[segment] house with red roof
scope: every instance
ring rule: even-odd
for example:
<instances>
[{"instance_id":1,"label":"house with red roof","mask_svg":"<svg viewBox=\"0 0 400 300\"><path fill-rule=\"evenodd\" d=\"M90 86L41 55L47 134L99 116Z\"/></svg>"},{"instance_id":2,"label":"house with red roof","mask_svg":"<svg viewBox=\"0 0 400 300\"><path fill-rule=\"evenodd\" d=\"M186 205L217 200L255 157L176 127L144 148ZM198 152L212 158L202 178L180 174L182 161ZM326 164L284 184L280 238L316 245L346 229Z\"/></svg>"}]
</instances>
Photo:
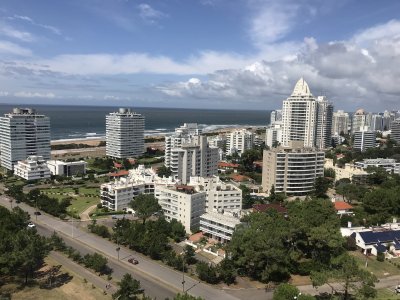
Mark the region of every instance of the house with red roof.
<instances>
[{"instance_id":1,"label":"house with red roof","mask_svg":"<svg viewBox=\"0 0 400 300\"><path fill-rule=\"evenodd\" d=\"M342 216L343 215L353 215L353 206L352 206L346 202L342 201L336 201L333 203L336 211L338 215Z\"/></svg>"}]
</instances>

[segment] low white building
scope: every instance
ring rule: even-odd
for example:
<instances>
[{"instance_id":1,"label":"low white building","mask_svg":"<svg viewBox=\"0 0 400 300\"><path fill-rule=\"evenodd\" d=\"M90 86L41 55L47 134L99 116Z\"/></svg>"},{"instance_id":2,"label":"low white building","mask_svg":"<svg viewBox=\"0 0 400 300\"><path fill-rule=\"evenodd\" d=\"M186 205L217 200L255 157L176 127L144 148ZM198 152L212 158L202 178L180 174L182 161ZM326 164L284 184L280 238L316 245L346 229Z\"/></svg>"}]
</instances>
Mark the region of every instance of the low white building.
<instances>
[{"instance_id":1,"label":"low white building","mask_svg":"<svg viewBox=\"0 0 400 300\"><path fill-rule=\"evenodd\" d=\"M234 232L236 228L240 223L240 212L229 212L219 213L215 211L213 212L208 212L202 215L200 219L200 230L204 233L208 235L212 238L222 242L229 242L231 239Z\"/></svg>"},{"instance_id":2,"label":"low white building","mask_svg":"<svg viewBox=\"0 0 400 300\"><path fill-rule=\"evenodd\" d=\"M355 162L354 165L364 170L368 168L369 167L377 167L384 168L387 172L391 173L400 174L400 163L397 163L395 159L390 159L378 158L376 159L364 159L363 161Z\"/></svg>"},{"instance_id":3,"label":"low white building","mask_svg":"<svg viewBox=\"0 0 400 300\"><path fill-rule=\"evenodd\" d=\"M113 182L105 183L100 186L100 190L101 202L103 206L108 208L111 210L121 210L126 209L131 201L138 195L142 193L149 194L154 194L155 186L157 184L161 185L174 184L175 182L172 178L168 177L160 178L152 168L145 168L142 164L138 168L130 170L128 177L117 179Z\"/></svg>"},{"instance_id":4,"label":"low white building","mask_svg":"<svg viewBox=\"0 0 400 300\"><path fill-rule=\"evenodd\" d=\"M366 179L368 175L368 174L364 169L357 166L353 164L348 164L350 163L345 164L344 168L339 167L336 165L334 165L333 161L334 160L325 158L324 167L325 168L330 168L334 170L335 172L335 181L346 178L352 181L353 182L362 181L362 178Z\"/></svg>"},{"instance_id":5,"label":"low white building","mask_svg":"<svg viewBox=\"0 0 400 300\"><path fill-rule=\"evenodd\" d=\"M26 160L20 161L14 166L14 174L26 180L35 180L49 178L51 177L51 173L45 161L42 156L29 156Z\"/></svg>"},{"instance_id":6,"label":"low white building","mask_svg":"<svg viewBox=\"0 0 400 300\"><path fill-rule=\"evenodd\" d=\"M71 176L82 175L86 174L86 168L87 164L86 162L82 160L80 161L76 161L68 162L57 160L50 160L46 162L49 169L52 174L52 175L63 176Z\"/></svg>"},{"instance_id":7,"label":"low white building","mask_svg":"<svg viewBox=\"0 0 400 300\"><path fill-rule=\"evenodd\" d=\"M229 211L235 210L237 211L242 208L242 190L233 184L222 182L218 176L203 178L205 177L191 177L188 185L196 187L197 190L206 192L205 210L208 211L218 210Z\"/></svg>"},{"instance_id":8,"label":"low white building","mask_svg":"<svg viewBox=\"0 0 400 300\"><path fill-rule=\"evenodd\" d=\"M179 185L165 185L167 186L156 185L155 190L155 196L158 200L158 202L162 208L166 220L170 221L175 219L183 224L187 233L190 233L192 229L200 226L200 216L205 212L204 208L205 206L206 192L202 191L197 191L193 186Z\"/></svg>"}]
</instances>

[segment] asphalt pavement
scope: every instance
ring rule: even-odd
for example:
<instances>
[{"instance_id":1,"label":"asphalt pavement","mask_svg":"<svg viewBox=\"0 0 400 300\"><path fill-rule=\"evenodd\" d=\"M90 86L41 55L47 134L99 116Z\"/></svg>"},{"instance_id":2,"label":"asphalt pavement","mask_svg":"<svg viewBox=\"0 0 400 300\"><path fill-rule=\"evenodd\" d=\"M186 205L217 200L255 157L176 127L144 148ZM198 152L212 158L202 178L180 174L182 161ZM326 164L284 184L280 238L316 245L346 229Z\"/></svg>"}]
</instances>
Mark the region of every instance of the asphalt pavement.
<instances>
[{"instance_id":1,"label":"asphalt pavement","mask_svg":"<svg viewBox=\"0 0 400 300\"><path fill-rule=\"evenodd\" d=\"M108 258L110 267L114 270L113 276L116 278L120 277L128 271L132 273L135 278L141 281L142 286L147 294L158 299L164 299L184 290L188 293L194 296L199 296L205 299L222 299L233 300L238 298L229 294L225 291L204 283L198 281L186 275L183 280L182 273L178 272L160 264L142 255L124 247L120 247L120 252L116 251L116 244L97 236L85 232L78 228L77 229L78 221L72 222L67 222L43 213L39 217L33 214L36 209L20 202L19 207L31 214L31 220L38 226L38 231L44 234L51 234L54 230L63 237L67 243L74 244L76 249L80 251L84 254L84 248L87 251L95 251L104 255ZM10 208L9 198L5 196L0 196L0 204ZM140 263L134 266L127 261L130 257L135 257ZM43 232L47 229L47 233ZM182 281L184 281L184 288L182 282ZM120 259L118 261L118 254Z\"/></svg>"}]
</instances>

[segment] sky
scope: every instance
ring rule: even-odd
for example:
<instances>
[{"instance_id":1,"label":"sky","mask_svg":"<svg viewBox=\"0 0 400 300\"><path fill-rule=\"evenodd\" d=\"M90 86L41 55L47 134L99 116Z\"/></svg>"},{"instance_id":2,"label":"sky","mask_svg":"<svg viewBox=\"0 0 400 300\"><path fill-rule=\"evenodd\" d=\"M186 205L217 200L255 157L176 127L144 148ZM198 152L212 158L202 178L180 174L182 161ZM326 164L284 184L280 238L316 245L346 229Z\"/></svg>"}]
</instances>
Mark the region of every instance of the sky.
<instances>
[{"instance_id":1,"label":"sky","mask_svg":"<svg viewBox=\"0 0 400 300\"><path fill-rule=\"evenodd\" d=\"M394 0L166 0L161 1L119 0L1 0L0 5L0 103L51 104L147 107L166 107L267 110L281 108L283 100L290 95L298 79L304 76L314 96L326 95L336 108L353 111L359 108L375 112L400 109L400 1Z\"/></svg>"}]
</instances>

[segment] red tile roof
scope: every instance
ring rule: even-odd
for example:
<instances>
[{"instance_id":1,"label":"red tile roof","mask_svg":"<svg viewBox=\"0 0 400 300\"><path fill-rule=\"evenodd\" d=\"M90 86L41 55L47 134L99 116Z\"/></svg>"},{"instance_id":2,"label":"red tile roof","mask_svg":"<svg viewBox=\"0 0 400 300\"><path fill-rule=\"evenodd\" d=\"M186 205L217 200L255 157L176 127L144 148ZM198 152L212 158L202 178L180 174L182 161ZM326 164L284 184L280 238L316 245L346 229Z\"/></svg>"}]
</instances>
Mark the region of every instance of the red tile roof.
<instances>
[{"instance_id":1,"label":"red tile roof","mask_svg":"<svg viewBox=\"0 0 400 300\"><path fill-rule=\"evenodd\" d=\"M280 213L285 214L287 213L287 208L284 207L279 204L254 204L253 207L253 212L264 212L270 209L271 209L275 210Z\"/></svg>"},{"instance_id":2,"label":"red tile roof","mask_svg":"<svg viewBox=\"0 0 400 300\"><path fill-rule=\"evenodd\" d=\"M113 177L118 177L127 176L129 175L129 171L125 170L121 170L121 171L114 173L109 173L108 176Z\"/></svg>"},{"instance_id":3,"label":"red tile roof","mask_svg":"<svg viewBox=\"0 0 400 300\"><path fill-rule=\"evenodd\" d=\"M346 210L353 209L353 207L347 203L342 201L336 201L334 204L336 210Z\"/></svg>"},{"instance_id":4,"label":"red tile roof","mask_svg":"<svg viewBox=\"0 0 400 300\"><path fill-rule=\"evenodd\" d=\"M251 178L247 176L237 174L233 174L229 177L233 178L231 179L237 182L242 182L251 180Z\"/></svg>"},{"instance_id":5,"label":"red tile roof","mask_svg":"<svg viewBox=\"0 0 400 300\"><path fill-rule=\"evenodd\" d=\"M218 162L218 167L221 168L238 168L239 166L239 164L230 163L221 161L222 162Z\"/></svg>"}]
</instances>

